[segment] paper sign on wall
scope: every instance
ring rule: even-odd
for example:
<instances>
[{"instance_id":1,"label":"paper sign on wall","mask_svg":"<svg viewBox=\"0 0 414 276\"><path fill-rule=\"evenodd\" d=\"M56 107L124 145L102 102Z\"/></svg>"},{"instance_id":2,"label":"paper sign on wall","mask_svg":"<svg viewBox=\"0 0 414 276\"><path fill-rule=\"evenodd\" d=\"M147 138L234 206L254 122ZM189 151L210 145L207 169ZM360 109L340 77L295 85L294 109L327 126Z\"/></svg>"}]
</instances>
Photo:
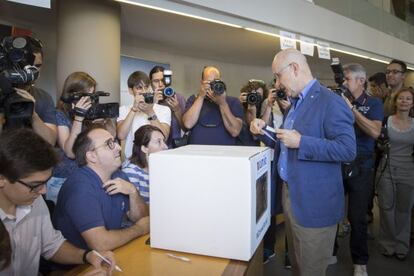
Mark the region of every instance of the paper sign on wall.
<instances>
[{"instance_id":1,"label":"paper sign on wall","mask_svg":"<svg viewBox=\"0 0 414 276\"><path fill-rule=\"evenodd\" d=\"M330 59L330 56L329 43L320 41L317 41L317 45L319 58L326 59Z\"/></svg>"},{"instance_id":2,"label":"paper sign on wall","mask_svg":"<svg viewBox=\"0 0 414 276\"><path fill-rule=\"evenodd\" d=\"M314 55L314 39L304 36L300 36L300 49L302 53L302 54L312 56Z\"/></svg>"},{"instance_id":3,"label":"paper sign on wall","mask_svg":"<svg viewBox=\"0 0 414 276\"><path fill-rule=\"evenodd\" d=\"M282 50L285 49L292 48L296 49L296 35L293 33L288 32L284 31L280 31L280 46Z\"/></svg>"}]
</instances>

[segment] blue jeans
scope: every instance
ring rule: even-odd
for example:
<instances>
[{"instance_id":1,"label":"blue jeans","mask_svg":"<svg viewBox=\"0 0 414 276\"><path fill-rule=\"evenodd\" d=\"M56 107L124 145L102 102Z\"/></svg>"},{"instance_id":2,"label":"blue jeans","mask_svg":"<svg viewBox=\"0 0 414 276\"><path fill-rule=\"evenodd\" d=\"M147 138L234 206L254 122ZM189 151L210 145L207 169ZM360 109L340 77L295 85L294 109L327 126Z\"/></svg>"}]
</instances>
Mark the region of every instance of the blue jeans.
<instances>
[{"instance_id":1,"label":"blue jeans","mask_svg":"<svg viewBox=\"0 0 414 276\"><path fill-rule=\"evenodd\" d=\"M356 177L348 179L344 181L344 188L349 197L348 206L348 219L351 225L350 245L352 260L354 264L362 265L366 265L369 257L368 253L367 236L367 228L368 224L366 218L370 195L370 191L374 174L374 169L366 166L360 166L360 172Z\"/></svg>"}]
</instances>

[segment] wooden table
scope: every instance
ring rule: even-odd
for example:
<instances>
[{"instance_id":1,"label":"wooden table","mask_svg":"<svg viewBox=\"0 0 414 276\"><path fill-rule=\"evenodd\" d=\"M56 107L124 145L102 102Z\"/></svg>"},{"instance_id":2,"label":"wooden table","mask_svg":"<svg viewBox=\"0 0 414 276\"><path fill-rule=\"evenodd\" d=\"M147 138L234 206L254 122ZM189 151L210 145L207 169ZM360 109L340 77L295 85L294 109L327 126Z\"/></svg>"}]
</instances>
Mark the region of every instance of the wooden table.
<instances>
[{"instance_id":1,"label":"wooden table","mask_svg":"<svg viewBox=\"0 0 414 276\"><path fill-rule=\"evenodd\" d=\"M157 276L162 276L166 275L177 276L193 275L200 276L206 275L207 276L221 275L226 276L240 275L259 276L263 274L263 266L262 261L263 251L263 247L261 243L251 260L247 262L205 256L165 250L152 249L146 242L150 236L146 235L135 240L119 248L114 251L118 266L123 270L123 274L114 270L113 275L128 275ZM90 270L92 266L86 265L81 265L70 271L65 275L81 275ZM169 257L165 253L171 253L178 256L183 256L188 258L192 261L188 262Z\"/></svg>"}]
</instances>

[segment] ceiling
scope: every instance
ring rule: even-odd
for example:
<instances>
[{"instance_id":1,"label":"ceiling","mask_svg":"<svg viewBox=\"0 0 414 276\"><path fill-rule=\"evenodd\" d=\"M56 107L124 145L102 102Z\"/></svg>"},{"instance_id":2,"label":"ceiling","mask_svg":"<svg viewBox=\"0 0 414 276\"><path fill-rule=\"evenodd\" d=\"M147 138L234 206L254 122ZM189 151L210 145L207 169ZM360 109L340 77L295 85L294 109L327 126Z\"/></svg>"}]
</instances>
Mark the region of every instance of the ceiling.
<instances>
[{"instance_id":1,"label":"ceiling","mask_svg":"<svg viewBox=\"0 0 414 276\"><path fill-rule=\"evenodd\" d=\"M244 65L264 66L269 67L274 56L280 49L280 42L278 38L237 28L227 26L160 11L127 4L121 4L121 23L123 35L136 38L154 50L165 51L172 53ZM368 75L384 70L385 64L331 51L331 57L339 57L343 63L357 62L361 64L367 69ZM331 75L330 66L330 61L308 56L308 60L316 76L324 76ZM315 56L318 53L315 48Z\"/></svg>"}]
</instances>

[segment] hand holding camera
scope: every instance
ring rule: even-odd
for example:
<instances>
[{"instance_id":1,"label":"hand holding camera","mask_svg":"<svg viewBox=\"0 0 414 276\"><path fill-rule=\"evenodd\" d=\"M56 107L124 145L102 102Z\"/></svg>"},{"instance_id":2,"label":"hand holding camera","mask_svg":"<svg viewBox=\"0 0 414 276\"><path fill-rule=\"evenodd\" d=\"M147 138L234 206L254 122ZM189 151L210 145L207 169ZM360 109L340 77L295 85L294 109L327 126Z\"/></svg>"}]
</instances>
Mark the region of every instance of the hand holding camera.
<instances>
[{"instance_id":1,"label":"hand holding camera","mask_svg":"<svg viewBox=\"0 0 414 276\"><path fill-rule=\"evenodd\" d=\"M88 111L92 105L90 98L91 97L83 96L76 104L72 104L74 105L75 115L75 121L82 121L85 117Z\"/></svg>"},{"instance_id":2,"label":"hand holding camera","mask_svg":"<svg viewBox=\"0 0 414 276\"><path fill-rule=\"evenodd\" d=\"M175 94L174 96L166 98L165 101L170 108L174 113L177 113L180 109L179 103L177 99L177 97Z\"/></svg>"}]
</instances>

